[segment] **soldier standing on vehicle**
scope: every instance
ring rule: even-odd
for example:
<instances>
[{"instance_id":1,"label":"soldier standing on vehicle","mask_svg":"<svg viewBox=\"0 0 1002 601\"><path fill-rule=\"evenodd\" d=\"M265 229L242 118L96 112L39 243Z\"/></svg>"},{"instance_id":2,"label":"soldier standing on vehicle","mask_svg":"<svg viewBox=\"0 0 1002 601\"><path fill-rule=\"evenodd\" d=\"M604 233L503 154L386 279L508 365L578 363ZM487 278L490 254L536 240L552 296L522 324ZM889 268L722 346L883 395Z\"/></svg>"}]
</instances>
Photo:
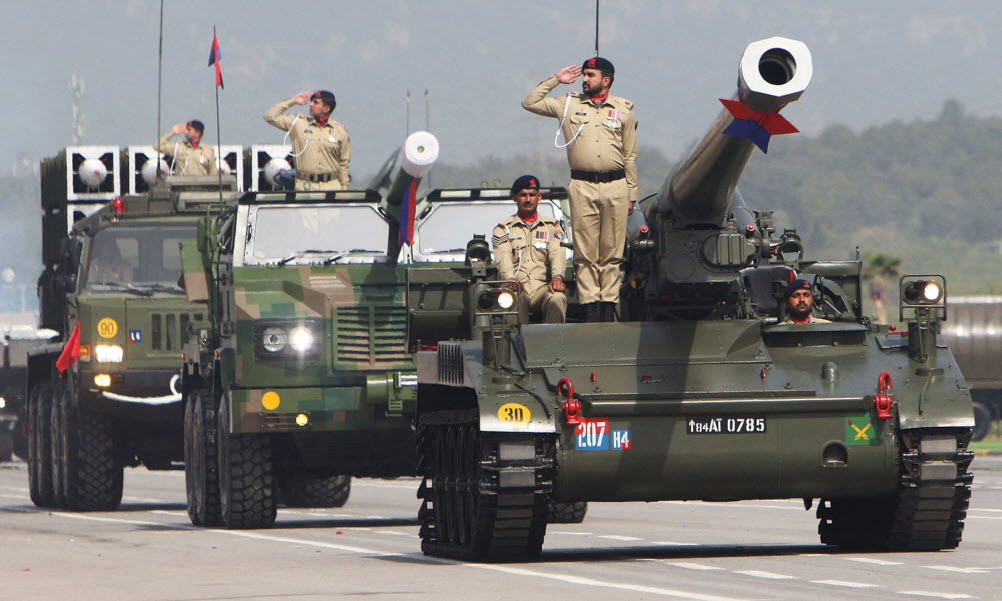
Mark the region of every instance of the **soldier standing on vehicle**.
<instances>
[{"instance_id":1,"label":"soldier standing on vehicle","mask_svg":"<svg viewBox=\"0 0 1002 601\"><path fill-rule=\"evenodd\" d=\"M810 282L805 279L797 279L788 284L784 290L784 301L786 308L787 320L780 323L784 324L825 323L830 323L828 319L819 318L812 315L814 301Z\"/></svg>"},{"instance_id":2,"label":"soldier standing on vehicle","mask_svg":"<svg viewBox=\"0 0 1002 601\"><path fill-rule=\"evenodd\" d=\"M325 89L311 94L302 92L289 99L279 102L265 113L264 118L268 123L287 132L292 141L292 153L295 163L296 190L338 190L347 188L349 183L350 144L347 130L344 125L329 118L336 105L335 95ZM283 113L295 104L303 105L310 104L310 114L283 115Z\"/></svg>"},{"instance_id":3,"label":"soldier standing on vehicle","mask_svg":"<svg viewBox=\"0 0 1002 601\"><path fill-rule=\"evenodd\" d=\"M527 304L527 309L541 311L545 323L564 323L567 305L563 277L566 267L566 255L561 243L564 235L558 221L540 216L536 211L541 198L538 178L531 175L524 175L515 180L511 189L511 196L518 206L517 214L504 219L494 228L492 242L500 279L519 281L523 294L519 294L520 302Z\"/></svg>"},{"instance_id":4,"label":"soldier standing on vehicle","mask_svg":"<svg viewBox=\"0 0 1002 601\"><path fill-rule=\"evenodd\" d=\"M536 114L560 119L559 132L563 132L567 154L572 175L568 188L574 244L574 260L579 299L586 309L586 321L614 321L621 279L620 265L625 242L627 219L638 197L636 166L636 120L631 101L608 94L614 78L614 68L611 62L600 57L586 59L581 67L574 65L562 68L555 75L540 83L521 103L525 109ZM560 83L570 84L582 75L582 93L570 92L562 99L545 97Z\"/></svg>"},{"instance_id":5,"label":"soldier standing on vehicle","mask_svg":"<svg viewBox=\"0 0 1002 601\"><path fill-rule=\"evenodd\" d=\"M176 175L215 175L216 161L214 149L210 146L201 142L204 131L204 124L198 120L191 120L186 123L180 123L175 125L158 140L155 149L170 158L172 163L172 172ZM185 137L184 142L178 141L172 144L171 138L182 133Z\"/></svg>"}]
</instances>

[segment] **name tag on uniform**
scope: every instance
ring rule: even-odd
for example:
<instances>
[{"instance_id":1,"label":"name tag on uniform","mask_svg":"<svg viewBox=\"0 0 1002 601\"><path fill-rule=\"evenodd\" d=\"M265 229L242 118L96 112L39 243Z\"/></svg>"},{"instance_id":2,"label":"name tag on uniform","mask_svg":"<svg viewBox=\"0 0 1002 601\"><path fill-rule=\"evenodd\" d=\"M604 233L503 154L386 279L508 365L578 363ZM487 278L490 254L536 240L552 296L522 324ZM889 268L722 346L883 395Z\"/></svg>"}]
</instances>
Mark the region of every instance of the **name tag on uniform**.
<instances>
[{"instance_id":1,"label":"name tag on uniform","mask_svg":"<svg viewBox=\"0 0 1002 601\"><path fill-rule=\"evenodd\" d=\"M308 134L312 133L312 130L309 128L305 128L303 132L304 134Z\"/></svg>"},{"instance_id":2,"label":"name tag on uniform","mask_svg":"<svg viewBox=\"0 0 1002 601\"><path fill-rule=\"evenodd\" d=\"M542 250L546 249L548 245L549 235L545 230L539 229L534 232L534 244L535 248Z\"/></svg>"}]
</instances>

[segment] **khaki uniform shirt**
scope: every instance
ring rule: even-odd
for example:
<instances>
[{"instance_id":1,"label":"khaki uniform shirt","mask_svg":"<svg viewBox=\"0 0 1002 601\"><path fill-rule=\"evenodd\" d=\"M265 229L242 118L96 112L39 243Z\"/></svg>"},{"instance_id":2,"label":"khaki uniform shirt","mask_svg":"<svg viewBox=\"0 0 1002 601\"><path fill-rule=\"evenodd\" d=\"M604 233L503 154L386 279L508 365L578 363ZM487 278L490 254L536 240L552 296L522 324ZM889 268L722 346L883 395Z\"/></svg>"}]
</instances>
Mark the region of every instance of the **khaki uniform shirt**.
<instances>
[{"instance_id":1,"label":"khaki uniform shirt","mask_svg":"<svg viewBox=\"0 0 1002 601\"><path fill-rule=\"evenodd\" d=\"M296 103L294 97L280 102L267 111L264 116L265 121L279 129L290 132L292 151L298 176L333 174L343 189L348 188L349 178L350 146L348 133L344 125L330 118L325 126L319 126L313 118L306 114L292 115L282 114Z\"/></svg>"},{"instance_id":2,"label":"khaki uniform shirt","mask_svg":"<svg viewBox=\"0 0 1002 601\"><path fill-rule=\"evenodd\" d=\"M629 192L629 200L634 201L638 200L638 184L635 160L637 152L636 128L637 124L632 102L610 94L599 108L588 98L576 92L570 92L563 98L547 98L547 94L560 84L554 75L539 84L522 102L522 107L533 113L563 120L561 127L565 142L575 138L567 147L568 161L571 169L597 172L624 170Z\"/></svg>"},{"instance_id":3,"label":"khaki uniform shirt","mask_svg":"<svg viewBox=\"0 0 1002 601\"><path fill-rule=\"evenodd\" d=\"M531 224L524 223L517 214L503 220L494 228L492 241L495 260L498 267L499 279L519 281L529 296L539 288L547 285L553 277L563 278L566 267L566 254L561 242L564 236L560 225L556 220L543 217L537 214L537 219Z\"/></svg>"},{"instance_id":4,"label":"khaki uniform shirt","mask_svg":"<svg viewBox=\"0 0 1002 601\"><path fill-rule=\"evenodd\" d=\"M173 174L178 175L214 175L216 171L216 160L214 149L208 145L201 142L195 149L186 139L172 143L171 138L178 134L169 131L158 140L155 149L171 158L174 167Z\"/></svg>"}]
</instances>

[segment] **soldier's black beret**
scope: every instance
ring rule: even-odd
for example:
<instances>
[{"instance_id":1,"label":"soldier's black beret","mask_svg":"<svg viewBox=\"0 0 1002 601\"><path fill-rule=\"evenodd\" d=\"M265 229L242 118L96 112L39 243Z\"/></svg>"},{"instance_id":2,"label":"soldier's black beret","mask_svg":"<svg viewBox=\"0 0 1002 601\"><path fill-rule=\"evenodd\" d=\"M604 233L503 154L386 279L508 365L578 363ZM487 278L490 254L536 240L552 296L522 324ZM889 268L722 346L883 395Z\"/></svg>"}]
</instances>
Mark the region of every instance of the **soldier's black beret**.
<instances>
[{"instance_id":1,"label":"soldier's black beret","mask_svg":"<svg viewBox=\"0 0 1002 601\"><path fill-rule=\"evenodd\" d=\"M336 101L335 96L332 92L325 90L319 90L314 93L311 98L319 98L326 105L330 107L332 111L336 108Z\"/></svg>"},{"instance_id":2,"label":"soldier's black beret","mask_svg":"<svg viewBox=\"0 0 1002 601\"><path fill-rule=\"evenodd\" d=\"M611 76L615 74L615 69L612 63L607 59L600 57L593 57L585 60L582 65L582 69L596 69Z\"/></svg>"},{"instance_id":3,"label":"soldier's black beret","mask_svg":"<svg viewBox=\"0 0 1002 601\"><path fill-rule=\"evenodd\" d=\"M523 175L515 180L511 188L511 193L513 196L518 194L522 190L528 188L539 190L539 179L533 175Z\"/></svg>"},{"instance_id":4,"label":"soldier's black beret","mask_svg":"<svg viewBox=\"0 0 1002 601\"><path fill-rule=\"evenodd\" d=\"M197 130L200 134L204 134L204 125L201 121L197 120L190 120L187 125L192 127Z\"/></svg>"},{"instance_id":5,"label":"soldier's black beret","mask_svg":"<svg viewBox=\"0 0 1002 601\"><path fill-rule=\"evenodd\" d=\"M802 289L811 290L811 284L808 280L804 279L796 279L791 282L785 287L784 292L784 298L788 298L797 290Z\"/></svg>"}]
</instances>

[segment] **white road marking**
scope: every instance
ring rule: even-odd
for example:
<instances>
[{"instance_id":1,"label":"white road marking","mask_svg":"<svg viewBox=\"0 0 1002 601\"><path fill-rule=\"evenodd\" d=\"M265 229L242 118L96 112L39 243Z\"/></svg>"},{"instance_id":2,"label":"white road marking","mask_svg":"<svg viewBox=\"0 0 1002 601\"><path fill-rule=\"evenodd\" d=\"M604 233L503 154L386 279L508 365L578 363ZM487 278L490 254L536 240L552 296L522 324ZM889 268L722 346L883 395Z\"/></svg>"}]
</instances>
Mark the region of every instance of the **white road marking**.
<instances>
[{"instance_id":1,"label":"white road marking","mask_svg":"<svg viewBox=\"0 0 1002 601\"><path fill-rule=\"evenodd\" d=\"M389 530L377 530L376 532L379 534L391 536L411 536L410 534L406 533Z\"/></svg>"},{"instance_id":2,"label":"white road marking","mask_svg":"<svg viewBox=\"0 0 1002 601\"><path fill-rule=\"evenodd\" d=\"M716 570L724 570L724 568L702 564L689 562L665 562L666 564L682 568L701 571Z\"/></svg>"},{"instance_id":3,"label":"white road marking","mask_svg":"<svg viewBox=\"0 0 1002 601\"><path fill-rule=\"evenodd\" d=\"M988 574L990 569L984 568L963 567L945 566L921 566L928 569L971 574Z\"/></svg>"},{"instance_id":4,"label":"white road marking","mask_svg":"<svg viewBox=\"0 0 1002 601\"><path fill-rule=\"evenodd\" d=\"M623 541L640 541L644 539L634 537L618 535L598 535L599 538L609 539Z\"/></svg>"},{"instance_id":5,"label":"white road marking","mask_svg":"<svg viewBox=\"0 0 1002 601\"><path fill-rule=\"evenodd\" d=\"M873 584L835 580L815 580L809 582L816 584L822 584L834 586L853 588L878 588L878 585Z\"/></svg>"},{"instance_id":6,"label":"white road marking","mask_svg":"<svg viewBox=\"0 0 1002 601\"><path fill-rule=\"evenodd\" d=\"M898 591L898 594L913 595L917 596L938 598L954 600L957 599L972 599L972 596L964 594L959 594L943 593L924 591Z\"/></svg>"},{"instance_id":7,"label":"white road marking","mask_svg":"<svg viewBox=\"0 0 1002 601\"><path fill-rule=\"evenodd\" d=\"M600 580L557 574L541 572L501 565L463 563L444 559L423 557L405 553L391 553L358 547L244 531L212 529L215 533L237 537L306 546L325 548L378 557L408 557L431 563L449 565L457 565L470 568L501 572L514 575L547 579L585 586L606 588L644 593L693 601L742 601L741 597L725 597L694 592ZM115 518L108 518L91 515L53 512L54 516L90 521L161 527L170 529L202 531L206 529L191 526Z\"/></svg>"},{"instance_id":8,"label":"white road marking","mask_svg":"<svg viewBox=\"0 0 1002 601\"><path fill-rule=\"evenodd\" d=\"M572 536L590 536L594 534L590 532L559 531L552 531L548 530L547 534L563 535Z\"/></svg>"},{"instance_id":9,"label":"white road marking","mask_svg":"<svg viewBox=\"0 0 1002 601\"><path fill-rule=\"evenodd\" d=\"M755 577L775 580L796 579L796 577L788 575L772 573L763 571L750 570L748 571L734 571L733 573Z\"/></svg>"},{"instance_id":10,"label":"white road marking","mask_svg":"<svg viewBox=\"0 0 1002 601\"><path fill-rule=\"evenodd\" d=\"M877 565L886 566L899 565L903 565L903 563L899 562L869 558L865 558L843 557L844 560Z\"/></svg>"},{"instance_id":11,"label":"white road marking","mask_svg":"<svg viewBox=\"0 0 1002 601\"><path fill-rule=\"evenodd\" d=\"M672 541L656 541L651 544L657 545L674 546L687 545L691 543L687 543Z\"/></svg>"}]
</instances>

